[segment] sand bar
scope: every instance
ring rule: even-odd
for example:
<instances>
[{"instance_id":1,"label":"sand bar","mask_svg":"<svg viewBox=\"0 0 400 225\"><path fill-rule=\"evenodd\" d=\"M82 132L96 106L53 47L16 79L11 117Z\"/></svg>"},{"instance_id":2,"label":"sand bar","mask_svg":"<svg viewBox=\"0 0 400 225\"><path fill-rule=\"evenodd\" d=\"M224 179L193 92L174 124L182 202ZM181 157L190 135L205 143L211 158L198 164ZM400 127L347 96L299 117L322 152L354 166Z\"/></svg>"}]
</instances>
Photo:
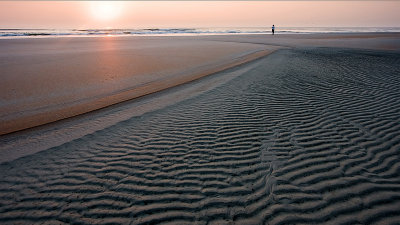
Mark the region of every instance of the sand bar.
<instances>
[{"instance_id":1,"label":"sand bar","mask_svg":"<svg viewBox=\"0 0 400 225\"><path fill-rule=\"evenodd\" d=\"M3 134L47 123L77 115L141 96L159 91L245 62L267 54L275 49L274 47L247 43L234 43L205 40L196 40L191 38L153 37L96 37L94 38L53 38L9 40L0 40L0 50L1 73L0 93L1 97L0 108L0 134Z\"/></svg>"}]
</instances>

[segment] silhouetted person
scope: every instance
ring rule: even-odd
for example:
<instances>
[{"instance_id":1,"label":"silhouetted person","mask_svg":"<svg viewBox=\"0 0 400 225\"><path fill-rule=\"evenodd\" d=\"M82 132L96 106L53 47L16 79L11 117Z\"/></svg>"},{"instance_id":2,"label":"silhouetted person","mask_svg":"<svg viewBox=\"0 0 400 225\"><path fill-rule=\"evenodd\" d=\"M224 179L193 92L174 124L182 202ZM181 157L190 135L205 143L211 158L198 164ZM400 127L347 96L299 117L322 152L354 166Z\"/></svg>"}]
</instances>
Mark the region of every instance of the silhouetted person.
<instances>
[{"instance_id":1,"label":"silhouetted person","mask_svg":"<svg viewBox=\"0 0 400 225\"><path fill-rule=\"evenodd\" d=\"M274 36L275 27L276 26L272 25L272 33Z\"/></svg>"}]
</instances>

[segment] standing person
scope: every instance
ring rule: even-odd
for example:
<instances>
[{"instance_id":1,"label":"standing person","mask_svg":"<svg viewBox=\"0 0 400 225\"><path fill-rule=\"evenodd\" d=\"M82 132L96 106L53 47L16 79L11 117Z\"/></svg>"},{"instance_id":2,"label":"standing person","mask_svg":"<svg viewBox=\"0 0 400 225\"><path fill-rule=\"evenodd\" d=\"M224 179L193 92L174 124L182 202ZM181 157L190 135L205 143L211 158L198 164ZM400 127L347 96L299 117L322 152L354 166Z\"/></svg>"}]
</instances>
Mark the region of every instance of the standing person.
<instances>
[{"instance_id":1,"label":"standing person","mask_svg":"<svg viewBox=\"0 0 400 225\"><path fill-rule=\"evenodd\" d=\"M272 27L272 34L274 35L275 26L273 24Z\"/></svg>"}]
</instances>

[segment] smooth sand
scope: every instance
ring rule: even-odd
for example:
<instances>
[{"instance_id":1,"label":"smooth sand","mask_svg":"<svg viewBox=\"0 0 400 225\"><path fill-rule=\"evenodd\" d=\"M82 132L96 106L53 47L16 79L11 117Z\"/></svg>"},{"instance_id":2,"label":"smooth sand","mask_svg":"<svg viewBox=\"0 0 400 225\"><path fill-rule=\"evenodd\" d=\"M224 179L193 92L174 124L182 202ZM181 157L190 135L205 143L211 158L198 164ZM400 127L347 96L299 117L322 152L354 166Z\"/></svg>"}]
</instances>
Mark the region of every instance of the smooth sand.
<instances>
[{"instance_id":1,"label":"smooth sand","mask_svg":"<svg viewBox=\"0 0 400 225\"><path fill-rule=\"evenodd\" d=\"M289 34L263 35L232 35L207 37L210 40L230 41L244 43L252 43L267 44L281 46L298 48L301 47L330 47L349 48L362 49L381 50L400 51L400 33L344 33L342 34Z\"/></svg>"},{"instance_id":2,"label":"smooth sand","mask_svg":"<svg viewBox=\"0 0 400 225\"><path fill-rule=\"evenodd\" d=\"M267 54L276 48L263 45L234 43L174 38L107 37L97 38L62 38L44 39L0 40L1 81L0 86L2 100L0 104L0 134L3 134L47 123L77 115L117 103L162 90L239 64Z\"/></svg>"}]
</instances>

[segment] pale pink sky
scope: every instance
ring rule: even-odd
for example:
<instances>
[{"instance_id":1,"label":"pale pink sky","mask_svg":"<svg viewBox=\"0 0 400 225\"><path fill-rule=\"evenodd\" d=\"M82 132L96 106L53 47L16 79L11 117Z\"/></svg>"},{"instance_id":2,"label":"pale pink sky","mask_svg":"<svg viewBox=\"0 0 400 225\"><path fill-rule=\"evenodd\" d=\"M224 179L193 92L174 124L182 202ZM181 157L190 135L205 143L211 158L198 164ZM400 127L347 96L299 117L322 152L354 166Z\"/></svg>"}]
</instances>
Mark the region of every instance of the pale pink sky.
<instances>
[{"instance_id":1,"label":"pale pink sky","mask_svg":"<svg viewBox=\"0 0 400 225\"><path fill-rule=\"evenodd\" d=\"M369 26L373 27L380 26L400 26L400 1L273 1L246 1L242 2L234 1L205 1L201 2L189 1L174 1L170 2L164 1L150 1L144 2L136 1L114 2L109 5L107 9L99 8L96 2L70 1L66 2L52 1L15 1L0 1L0 28L104 28L108 27L115 28L168 27L268 27L272 24L279 26L363 26Z\"/></svg>"}]
</instances>

